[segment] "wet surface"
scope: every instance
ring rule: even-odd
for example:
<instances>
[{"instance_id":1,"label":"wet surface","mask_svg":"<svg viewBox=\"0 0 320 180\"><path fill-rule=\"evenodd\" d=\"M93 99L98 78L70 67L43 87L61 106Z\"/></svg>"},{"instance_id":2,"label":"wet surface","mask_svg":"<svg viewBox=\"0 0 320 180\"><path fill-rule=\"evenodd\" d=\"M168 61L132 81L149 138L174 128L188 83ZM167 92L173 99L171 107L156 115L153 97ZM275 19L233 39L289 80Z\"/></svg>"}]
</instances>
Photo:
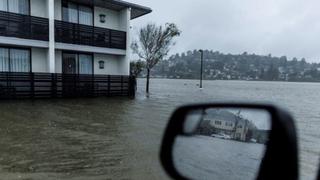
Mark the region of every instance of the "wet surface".
<instances>
[{"instance_id":1,"label":"wet surface","mask_svg":"<svg viewBox=\"0 0 320 180\"><path fill-rule=\"evenodd\" d=\"M150 98L146 98L143 92L143 80L139 80L139 91L136 100L132 100L125 98L68 99L63 100L11 101L0 102L0 171L2 179L87 179L166 179L167 177L160 166L158 158L158 149L161 142L162 133L170 115L176 106L186 103L209 101L219 101L223 100L234 101L267 101L276 103L285 107L295 115L297 121L301 151L302 176L306 179L311 179L315 176L320 152L320 135L318 131L320 124L320 98L319 94L320 84L306 83L219 81L204 82L205 89L199 90L196 85L198 81L180 80L152 80Z\"/></svg>"},{"instance_id":2,"label":"wet surface","mask_svg":"<svg viewBox=\"0 0 320 180\"><path fill-rule=\"evenodd\" d=\"M52 102L42 101L23 103L1 104L1 127L0 131L2 139L0 146L1 157L0 162L2 171L7 172L32 173L57 173L67 177L80 176L89 176L110 175L114 178L123 176L124 172L129 171L129 165L122 164L130 151L127 151L126 144L126 134L125 129L118 129L125 126L117 114L112 114L104 111L109 106L104 104L102 100L95 99L87 100L69 100Z\"/></svg>"},{"instance_id":3,"label":"wet surface","mask_svg":"<svg viewBox=\"0 0 320 180\"><path fill-rule=\"evenodd\" d=\"M261 163L262 158L265 153L265 146L261 144L243 142L221 139L208 136L193 136L189 137L183 136L178 136L174 145L173 157L175 166L179 172L181 174L190 179L201 179L205 180L209 179L238 180L253 180L255 179Z\"/></svg>"}]
</instances>

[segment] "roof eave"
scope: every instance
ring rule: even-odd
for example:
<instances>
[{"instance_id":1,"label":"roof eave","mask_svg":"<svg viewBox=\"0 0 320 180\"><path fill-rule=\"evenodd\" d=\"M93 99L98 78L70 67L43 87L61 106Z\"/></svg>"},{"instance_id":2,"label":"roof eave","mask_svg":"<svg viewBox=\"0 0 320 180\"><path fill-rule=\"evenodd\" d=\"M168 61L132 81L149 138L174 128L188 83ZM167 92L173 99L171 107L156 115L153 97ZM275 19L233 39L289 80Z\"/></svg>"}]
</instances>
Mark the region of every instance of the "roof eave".
<instances>
[{"instance_id":1,"label":"roof eave","mask_svg":"<svg viewBox=\"0 0 320 180\"><path fill-rule=\"evenodd\" d=\"M148 14L152 12L151 8L150 10L149 10L144 13L137 16L131 16L131 20L141 17Z\"/></svg>"},{"instance_id":2,"label":"roof eave","mask_svg":"<svg viewBox=\"0 0 320 180\"><path fill-rule=\"evenodd\" d=\"M152 9L148 7L132 3L120 0L113 0L113 3L117 3L116 4L124 6L129 7L133 10L143 11L143 13L136 16L131 16L131 20L135 19L150 13L152 12Z\"/></svg>"},{"instance_id":3,"label":"roof eave","mask_svg":"<svg viewBox=\"0 0 320 180\"><path fill-rule=\"evenodd\" d=\"M152 12L152 10L151 8L136 4L120 0L69 0L76 3L81 3L85 5L97 6L105 8L107 8L118 11L128 8L131 8L131 15L130 19L132 20L150 13Z\"/></svg>"}]
</instances>

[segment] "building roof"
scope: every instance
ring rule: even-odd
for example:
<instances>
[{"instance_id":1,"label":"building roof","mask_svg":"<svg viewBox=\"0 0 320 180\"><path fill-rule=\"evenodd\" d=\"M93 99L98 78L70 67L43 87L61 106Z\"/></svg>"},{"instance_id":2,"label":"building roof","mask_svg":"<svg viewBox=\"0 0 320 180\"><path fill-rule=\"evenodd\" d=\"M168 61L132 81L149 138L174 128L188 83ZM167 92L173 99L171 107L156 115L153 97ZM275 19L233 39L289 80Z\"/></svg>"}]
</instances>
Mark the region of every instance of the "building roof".
<instances>
[{"instance_id":1,"label":"building roof","mask_svg":"<svg viewBox=\"0 0 320 180\"><path fill-rule=\"evenodd\" d=\"M85 4L93 5L110 9L118 11L122 10L126 8L131 8L131 19L134 19L150 13L152 12L152 9L148 7L143 6L136 4L127 2L120 0L71 0L73 1Z\"/></svg>"},{"instance_id":2,"label":"building roof","mask_svg":"<svg viewBox=\"0 0 320 180\"><path fill-rule=\"evenodd\" d=\"M223 110L207 110L206 118L212 120L217 120L228 121L235 122L236 118L236 115L230 112Z\"/></svg>"}]
</instances>

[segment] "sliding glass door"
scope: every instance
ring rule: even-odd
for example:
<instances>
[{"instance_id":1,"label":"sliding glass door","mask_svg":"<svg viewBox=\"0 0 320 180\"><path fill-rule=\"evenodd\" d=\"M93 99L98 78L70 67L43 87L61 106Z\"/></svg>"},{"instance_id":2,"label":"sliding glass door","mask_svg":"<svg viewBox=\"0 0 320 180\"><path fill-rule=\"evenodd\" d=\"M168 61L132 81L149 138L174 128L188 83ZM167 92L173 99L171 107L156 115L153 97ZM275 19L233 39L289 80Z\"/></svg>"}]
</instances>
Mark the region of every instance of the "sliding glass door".
<instances>
[{"instance_id":1,"label":"sliding glass door","mask_svg":"<svg viewBox=\"0 0 320 180\"><path fill-rule=\"evenodd\" d=\"M0 48L0 72L30 72L31 70L30 54L30 50L26 49L6 48Z\"/></svg>"},{"instance_id":2,"label":"sliding glass door","mask_svg":"<svg viewBox=\"0 0 320 180\"><path fill-rule=\"evenodd\" d=\"M71 53L63 53L63 62L62 66L63 64L62 71L63 69L63 74L75 74L79 73L77 71L77 64L78 58L77 54Z\"/></svg>"},{"instance_id":3,"label":"sliding glass door","mask_svg":"<svg viewBox=\"0 0 320 180\"><path fill-rule=\"evenodd\" d=\"M92 55L80 54L79 55L79 74L93 74L93 65L92 61L93 63Z\"/></svg>"},{"instance_id":4,"label":"sliding glass door","mask_svg":"<svg viewBox=\"0 0 320 180\"><path fill-rule=\"evenodd\" d=\"M0 0L0 10L3 11L8 11L8 0Z\"/></svg>"},{"instance_id":5,"label":"sliding glass door","mask_svg":"<svg viewBox=\"0 0 320 180\"><path fill-rule=\"evenodd\" d=\"M0 48L0 72L8 72L9 70L9 49L4 48Z\"/></svg>"},{"instance_id":6,"label":"sliding glass door","mask_svg":"<svg viewBox=\"0 0 320 180\"><path fill-rule=\"evenodd\" d=\"M93 11L91 7L83 6L80 5L78 8L79 12L79 24L89 25L93 25Z\"/></svg>"},{"instance_id":7,"label":"sliding glass door","mask_svg":"<svg viewBox=\"0 0 320 180\"><path fill-rule=\"evenodd\" d=\"M30 4L29 0L0 0L0 9L1 11L5 11L15 13L27 15L30 15Z\"/></svg>"},{"instance_id":8,"label":"sliding glass door","mask_svg":"<svg viewBox=\"0 0 320 180\"><path fill-rule=\"evenodd\" d=\"M22 14L29 15L29 0L8 0L9 4L8 3L9 8L9 12L17 13Z\"/></svg>"},{"instance_id":9,"label":"sliding glass door","mask_svg":"<svg viewBox=\"0 0 320 180\"><path fill-rule=\"evenodd\" d=\"M66 52L64 53L63 54L63 62L62 64L63 74L93 74L93 57L91 54L73 53Z\"/></svg>"},{"instance_id":10,"label":"sliding glass door","mask_svg":"<svg viewBox=\"0 0 320 180\"><path fill-rule=\"evenodd\" d=\"M68 22L80 24L93 26L93 8L89 6L80 5L72 2L66 1L68 0L63 0L62 5L62 17L63 21Z\"/></svg>"},{"instance_id":11,"label":"sliding glass door","mask_svg":"<svg viewBox=\"0 0 320 180\"><path fill-rule=\"evenodd\" d=\"M78 8L76 4L75 3L67 2L68 3L63 3L63 21L74 23L78 23L78 12L77 8Z\"/></svg>"},{"instance_id":12,"label":"sliding glass door","mask_svg":"<svg viewBox=\"0 0 320 180\"><path fill-rule=\"evenodd\" d=\"M13 72L30 72L30 53L28 50L18 49L10 49L10 71Z\"/></svg>"}]
</instances>

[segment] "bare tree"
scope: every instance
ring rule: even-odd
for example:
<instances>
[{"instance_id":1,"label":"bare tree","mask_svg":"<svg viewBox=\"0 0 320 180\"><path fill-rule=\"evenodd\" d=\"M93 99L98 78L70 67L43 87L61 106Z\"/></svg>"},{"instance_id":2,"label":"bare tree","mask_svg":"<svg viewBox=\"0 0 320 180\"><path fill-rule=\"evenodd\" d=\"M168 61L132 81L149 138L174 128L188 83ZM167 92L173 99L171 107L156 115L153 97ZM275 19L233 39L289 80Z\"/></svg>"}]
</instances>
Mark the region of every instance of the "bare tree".
<instances>
[{"instance_id":1,"label":"bare tree","mask_svg":"<svg viewBox=\"0 0 320 180\"><path fill-rule=\"evenodd\" d=\"M235 116L235 126L233 132L234 139L238 140L237 134L237 130L239 123L240 119L242 119L241 114L241 110L239 110Z\"/></svg>"},{"instance_id":2,"label":"bare tree","mask_svg":"<svg viewBox=\"0 0 320 180\"><path fill-rule=\"evenodd\" d=\"M148 24L144 27L140 29L138 39L139 40L132 43L131 47L134 53L138 55L140 59L144 60L146 62L147 76L146 93L149 94L150 76L150 72L152 68L168 54L170 47L174 45L173 39L181 34L181 32L174 23L167 23L164 27L153 24Z\"/></svg>"}]
</instances>

